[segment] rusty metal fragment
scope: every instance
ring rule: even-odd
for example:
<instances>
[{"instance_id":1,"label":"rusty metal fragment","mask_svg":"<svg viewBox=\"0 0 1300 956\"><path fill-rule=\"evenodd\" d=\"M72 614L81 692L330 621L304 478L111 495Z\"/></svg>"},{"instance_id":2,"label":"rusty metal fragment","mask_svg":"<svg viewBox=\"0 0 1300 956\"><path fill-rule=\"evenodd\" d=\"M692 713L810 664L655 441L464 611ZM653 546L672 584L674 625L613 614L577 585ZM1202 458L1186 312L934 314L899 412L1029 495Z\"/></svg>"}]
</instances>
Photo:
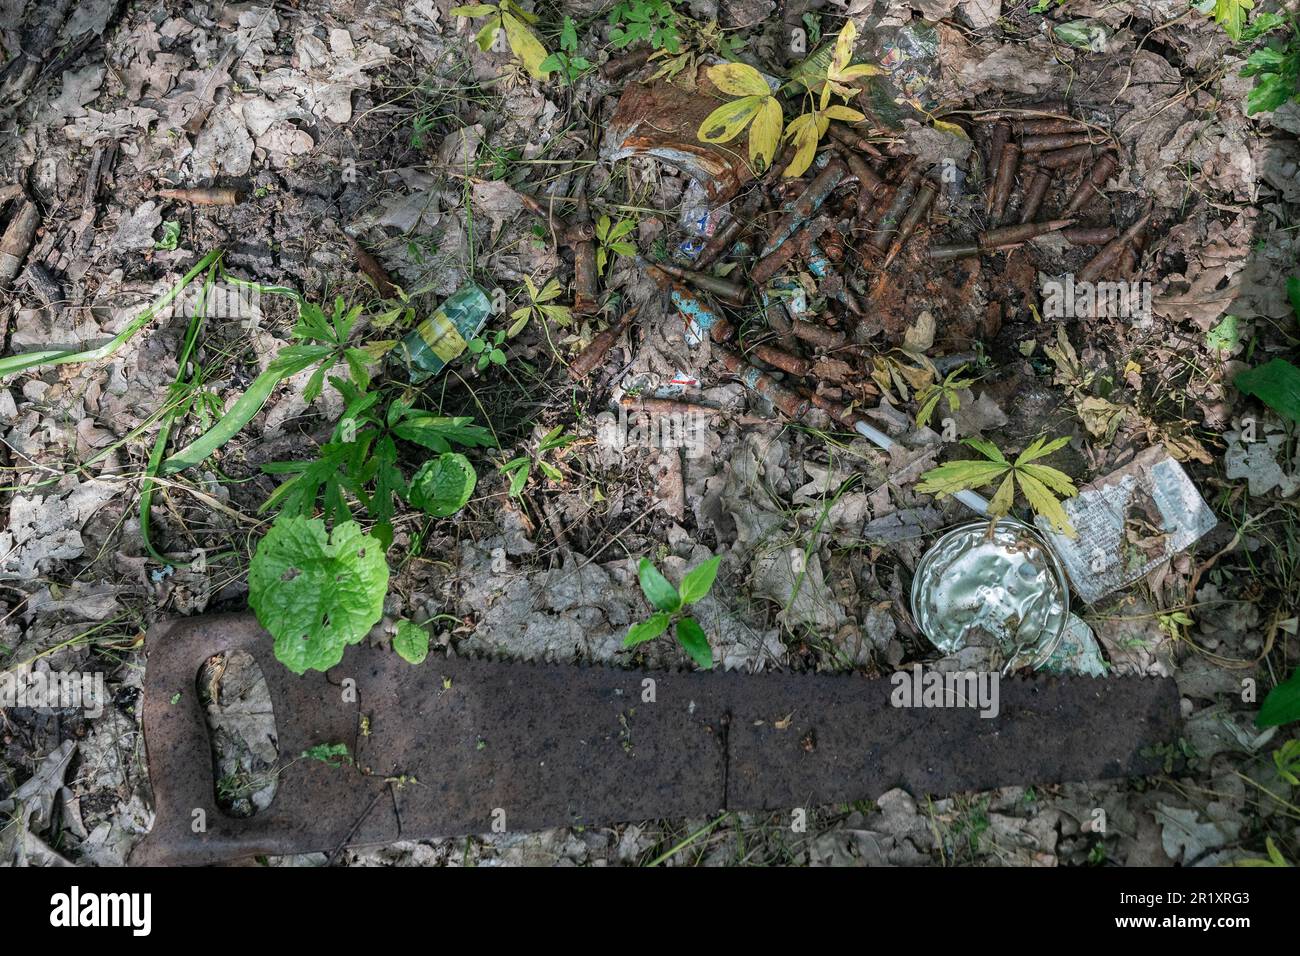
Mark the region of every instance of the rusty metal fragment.
<instances>
[{"instance_id":1,"label":"rusty metal fragment","mask_svg":"<svg viewBox=\"0 0 1300 956\"><path fill-rule=\"evenodd\" d=\"M750 354L769 365L793 375L801 377L807 374L813 364L808 360L768 345L757 345L750 349Z\"/></svg>"},{"instance_id":2,"label":"rusty metal fragment","mask_svg":"<svg viewBox=\"0 0 1300 956\"><path fill-rule=\"evenodd\" d=\"M716 350L721 363L726 370L736 375L745 387L767 398L777 409L788 417L796 419L800 418L807 409L807 402L766 373L749 363L737 352L727 346L718 346Z\"/></svg>"},{"instance_id":3,"label":"rusty metal fragment","mask_svg":"<svg viewBox=\"0 0 1300 956\"><path fill-rule=\"evenodd\" d=\"M748 161L748 130L729 143L714 145L700 141L697 135L700 125L726 96L708 78L706 64L699 64L695 78L696 89L692 91L667 80L628 84L622 93L603 139L602 159L613 160L640 157L652 157L677 168L698 181L714 204L725 202L754 177Z\"/></svg>"},{"instance_id":4,"label":"rusty metal fragment","mask_svg":"<svg viewBox=\"0 0 1300 956\"><path fill-rule=\"evenodd\" d=\"M625 312L616 323L596 335L574 360L569 367L569 375L575 381L584 378L602 362L619 337L639 312L640 307L636 306Z\"/></svg>"},{"instance_id":5,"label":"rusty metal fragment","mask_svg":"<svg viewBox=\"0 0 1300 956\"><path fill-rule=\"evenodd\" d=\"M738 306L744 304L748 298L749 290L747 286L731 280L706 273L699 270L680 267L669 263L658 263L655 267L672 277L711 294L729 304Z\"/></svg>"},{"instance_id":6,"label":"rusty metal fragment","mask_svg":"<svg viewBox=\"0 0 1300 956\"><path fill-rule=\"evenodd\" d=\"M910 166L899 184L875 229L868 238L868 244L881 253L887 248L901 220L916 194L921 177L920 171Z\"/></svg>"},{"instance_id":7,"label":"rusty metal fragment","mask_svg":"<svg viewBox=\"0 0 1300 956\"><path fill-rule=\"evenodd\" d=\"M809 245L831 226L831 218L823 215L815 218L763 259L756 263L749 272L751 281L762 286L787 264L799 253L801 245L805 244Z\"/></svg>"},{"instance_id":8,"label":"rusty metal fragment","mask_svg":"<svg viewBox=\"0 0 1300 956\"><path fill-rule=\"evenodd\" d=\"M1010 139L1011 128L1009 123L999 120L995 124L991 135L989 153L988 186L986 198L986 212L991 212L995 198L999 171L1004 149Z\"/></svg>"},{"instance_id":9,"label":"rusty metal fragment","mask_svg":"<svg viewBox=\"0 0 1300 956\"><path fill-rule=\"evenodd\" d=\"M1020 224L1002 227L986 231L978 236L979 246L984 249L1001 249L1021 244L1033 238L1063 229L1073 224L1075 219L1060 219L1041 222Z\"/></svg>"},{"instance_id":10,"label":"rusty metal fragment","mask_svg":"<svg viewBox=\"0 0 1300 956\"><path fill-rule=\"evenodd\" d=\"M1107 272L1120 263L1126 248L1135 243L1145 230L1153 214L1152 208L1148 208L1144 215L1140 218L1121 235L1108 243L1087 263L1081 268L1076 278L1077 282L1094 282Z\"/></svg>"},{"instance_id":11,"label":"rusty metal fragment","mask_svg":"<svg viewBox=\"0 0 1300 956\"><path fill-rule=\"evenodd\" d=\"M1075 246L1104 245L1117 237L1119 231L1113 226L1089 226L1064 229L1061 233L1063 239Z\"/></svg>"},{"instance_id":12,"label":"rusty metal fragment","mask_svg":"<svg viewBox=\"0 0 1300 956\"><path fill-rule=\"evenodd\" d=\"M997 225L1002 223L1019 166L1021 150L1015 143L1007 142L1003 148L994 185L990 215L992 223Z\"/></svg>"},{"instance_id":13,"label":"rusty metal fragment","mask_svg":"<svg viewBox=\"0 0 1300 956\"><path fill-rule=\"evenodd\" d=\"M780 219L760 251L760 256L770 255L799 230L821 206L833 191L848 174L848 166L838 159L830 161L813 179L784 216Z\"/></svg>"},{"instance_id":14,"label":"rusty metal fragment","mask_svg":"<svg viewBox=\"0 0 1300 956\"><path fill-rule=\"evenodd\" d=\"M1027 153L1045 152L1065 149L1091 143L1090 134L1086 133L1062 133L1042 135L1033 135L1023 136L1021 140L1021 149Z\"/></svg>"},{"instance_id":15,"label":"rusty metal fragment","mask_svg":"<svg viewBox=\"0 0 1300 956\"><path fill-rule=\"evenodd\" d=\"M295 677L272 657L272 641L250 614L181 619L157 625L148 635L142 721L156 816L152 829L132 854L136 865L208 864L257 855L284 855L490 831L501 822L511 831L717 814L720 810L756 811L870 800L897 786L919 795L1150 774L1162 770L1161 748L1179 733L1179 695L1172 679L1002 678L996 716L984 718L977 706L893 706L896 681L851 675L643 671L476 660L433 655L415 667L386 650L354 645L330 673ZM250 652L265 675L277 721L278 788L271 806L250 818L228 818L217 807L211 749L202 705L194 689L198 670L211 655ZM311 747L344 743L356 763L339 767L299 757ZM654 703L643 703L645 680L654 680ZM206 825L197 833L192 824L200 810Z\"/></svg>"},{"instance_id":16,"label":"rusty metal fragment","mask_svg":"<svg viewBox=\"0 0 1300 956\"><path fill-rule=\"evenodd\" d=\"M921 221L925 218L938 193L938 187L928 179L923 178L917 195L900 224L897 235L890 247L882 266L887 267L900 253Z\"/></svg>"},{"instance_id":17,"label":"rusty metal fragment","mask_svg":"<svg viewBox=\"0 0 1300 956\"><path fill-rule=\"evenodd\" d=\"M1036 161L1040 167L1050 169L1061 169L1088 160L1094 155L1094 148L1090 145L1082 145L1065 149L1037 154Z\"/></svg>"},{"instance_id":18,"label":"rusty metal fragment","mask_svg":"<svg viewBox=\"0 0 1300 956\"><path fill-rule=\"evenodd\" d=\"M1118 166L1118 161L1113 153L1107 152L1071 196L1060 215L1069 216L1079 212L1096 197L1102 196L1104 186Z\"/></svg>"},{"instance_id":19,"label":"rusty metal fragment","mask_svg":"<svg viewBox=\"0 0 1300 956\"><path fill-rule=\"evenodd\" d=\"M1020 220L1022 224L1033 221L1039 211L1052 179L1052 174L1046 169L1035 167L1029 183L1025 190L1021 209Z\"/></svg>"}]
</instances>

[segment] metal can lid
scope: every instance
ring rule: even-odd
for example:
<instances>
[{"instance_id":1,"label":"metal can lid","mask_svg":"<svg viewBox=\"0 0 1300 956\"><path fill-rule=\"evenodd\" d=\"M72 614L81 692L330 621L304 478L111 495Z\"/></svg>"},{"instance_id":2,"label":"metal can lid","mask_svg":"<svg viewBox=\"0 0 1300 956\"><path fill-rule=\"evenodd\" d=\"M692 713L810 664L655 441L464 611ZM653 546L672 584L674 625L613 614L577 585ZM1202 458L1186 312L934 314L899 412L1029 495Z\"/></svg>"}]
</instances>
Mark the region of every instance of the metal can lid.
<instances>
[{"instance_id":1,"label":"metal can lid","mask_svg":"<svg viewBox=\"0 0 1300 956\"><path fill-rule=\"evenodd\" d=\"M1048 659L1065 630L1069 611L1069 590L1060 562L1046 541L1030 526L1011 518L995 522L975 521L950 529L923 555L916 569L911 594L912 614L919 628L940 651L950 654L970 646L995 646L1006 660L1025 659L1027 651L1037 664Z\"/></svg>"}]
</instances>

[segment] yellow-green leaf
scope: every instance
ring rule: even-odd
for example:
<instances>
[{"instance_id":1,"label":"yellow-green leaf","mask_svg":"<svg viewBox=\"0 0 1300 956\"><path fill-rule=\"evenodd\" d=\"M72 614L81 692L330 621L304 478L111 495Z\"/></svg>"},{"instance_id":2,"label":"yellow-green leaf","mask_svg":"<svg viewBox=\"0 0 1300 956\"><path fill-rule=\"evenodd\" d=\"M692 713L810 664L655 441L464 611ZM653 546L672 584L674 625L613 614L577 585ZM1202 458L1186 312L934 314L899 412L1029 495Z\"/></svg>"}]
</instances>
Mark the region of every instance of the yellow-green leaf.
<instances>
[{"instance_id":1,"label":"yellow-green leaf","mask_svg":"<svg viewBox=\"0 0 1300 956\"><path fill-rule=\"evenodd\" d=\"M1005 466L992 462L976 460L963 460L944 463L924 473L921 480L916 487L918 491L942 497L963 490L982 487L997 479L1007 470Z\"/></svg>"},{"instance_id":2,"label":"yellow-green leaf","mask_svg":"<svg viewBox=\"0 0 1300 956\"><path fill-rule=\"evenodd\" d=\"M502 20L511 50L518 56L528 72L536 79L545 79L552 70L541 68L548 55L544 46L524 23L509 13L502 13Z\"/></svg>"},{"instance_id":3,"label":"yellow-green leaf","mask_svg":"<svg viewBox=\"0 0 1300 956\"><path fill-rule=\"evenodd\" d=\"M823 116L830 120L839 120L851 123L862 122L865 118L864 114L859 111L855 110L843 105L836 104L827 108L823 112Z\"/></svg>"},{"instance_id":4,"label":"yellow-green leaf","mask_svg":"<svg viewBox=\"0 0 1300 956\"><path fill-rule=\"evenodd\" d=\"M988 513L993 516L1005 516L1010 512L1014 497L1014 477L1012 473L1008 472L989 504Z\"/></svg>"},{"instance_id":5,"label":"yellow-green leaf","mask_svg":"<svg viewBox=\"0 0 1300 956\"><path fill-rule=\"evenodd\" d=\"M449 12L452 16L467 18L475 18L495 13L498 9L494 6L486 4L470 4L451 8Z\"/></svg>"},{"instance_id":6,"label":"yellow-green leaf","mask_svg":"<svg viewBox=\"0 0 1300 956\"><path fill-rule=\"evenodd\" d=\"M737 137L754 117L769 97L765 95L751 95L732 101L716 109L702 122L697 134L700 141L712 143L725 143Z\"/></svg>"},{"instance_id":7,"label":"yellow-green leaf","mask_svg":"<svg viewBox=\"0 0 1300 956\"><path fill-rule=\"evenodd\" d=\"M749 152L751 162L761 169L765 169L770 165L778 147L782 130L783 118L781 107L773 97L767 97L756 114L749 135Z\"/></svg>"},{"instance_id":8,"label":"yellow-green leaf","mask_svg":"<svg viewBox=\"0 0 1300 956\"><path fill-rule=\"evenodd\" d=\"M484 52L490 51L495 41L497 33L501 28L501 21L500 17L491 17L480 30L476 36L475 41L480 50Z\"/></svg>"},{"instance_id":9,"label":"yellow-green leaf","mask_svg":"<svg viewBox=\"0 0 1300 956\"><path fill-rule=\"evenodd\" d=\"M1059 497L1073 497L1079 494L1071 478L1064 473L1052 467L1038 464L1027 464L1018 469L1040 481Z\"/></svg>"},{"instance_id":10,"label":"yellow-green leaf","mask_svg":"<svg viewBox=\"0 0 1300 956\"><path fill-rule=\"evenodd\" d=\"M1049 455L1070 442L1069 435L1046 442L1045 436L1041 436L1017 457L1015 464L1019 466Z\"/></svg>"},{"instance_id":11,"label":"yellow-green leaf","mask_svg":"<svg viewBox=\"0 0 1300 956\"><path fill-rule=\"evenodd\" d=\"M807 113L798 117L787 125L784 138L793 142L796 148L795 156L782 174L787 178L799 177L811 166L820 137L816 113Z\"/></svg>"},{"instance_id":12,"label":"yellow-green leaf","mask_svg":"<svg viewBox=\"0 0 1300 956\"><path fill-rule=\"evenodd\" d=\"M968 135L962 127L954 123L940 120L935 120L932 125L935 130L957 136L963 139L969 139Z\"/></svg>"},{"instance_id":13,"label":"yellow-green leaf","mask_svg":"<svg viewBox=\"0 0 1300 956\"><path fill-rule=\"evenodd\" d=\"M992 461L1004 466L1010 465L997 447L991 442L984 439L974 438L964 439L964 444L975 449Z\"/></svg>"},{"instance_id":14,"label":"yellow-green leaf","mask_svg":"<svg viewBox=\"0 0 1300 956\"><path fill-rule=\"evenodd\" d=\"M710 67L706 72L710 80L720 91L737 96L770 96L771 89L758 70L751 66L741 63L725 63Z\"/></svg>"},{"instance_id":15,"label":"yellow-green leaf","mask_svg":"<svg viewBox=\"0 0 1300 956\"><path fill-rule=\"evenodd\" d=\"M1077 536L1061 504L1046 486L1036 478L1021 469L1014 473L1025 498L1036 513L1046 518L1057 532L1062 533L1072 538Z\"/></svg>"}]
</instances>

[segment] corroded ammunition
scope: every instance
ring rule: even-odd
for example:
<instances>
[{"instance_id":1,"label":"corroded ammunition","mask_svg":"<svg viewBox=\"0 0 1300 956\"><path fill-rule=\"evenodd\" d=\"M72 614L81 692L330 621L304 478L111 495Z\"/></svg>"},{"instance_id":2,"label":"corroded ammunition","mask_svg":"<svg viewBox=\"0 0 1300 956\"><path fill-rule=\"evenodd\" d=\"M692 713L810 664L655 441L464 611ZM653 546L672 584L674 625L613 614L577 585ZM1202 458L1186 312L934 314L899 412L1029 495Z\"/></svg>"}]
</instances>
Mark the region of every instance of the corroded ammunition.
<instances>
[{"instance_id":1,"label":"corroded ammunition","mask_svg":"<svg viewBox=\"0 0 1300 956\"><path fill-rule=\"evenodd\" d=\"M812 363L800 357L768 345L757 345L750 350L750 354L764 362L790 374L801 377L807 374Z\"/></svg>"},{"instance_id":2,"label":"corroded ammunition","mask_svg":"<svg viewBox=\"0 0 1300 956\"><path fill-rule=\"evenodd\" d=\"M988 186L986 198L986 212L991 212L996 190L996 184L1004 146L1008 143L1011 133L1010 124L1004 121L998 121L993 128L990 140L988 175Z\"/></svg>"},{"instance_id":3,"label":"corroded ammunition","mask_svg":"<svg viewBox=\"0 0 1300 956\"><path fill-rule=\"evenodd\" d=\"M674 306L685 321L688 334L688 344L697 345L707 335L716 341L725 341L734 331L733 327L683 285L658 266L638 259L647 274L660 288L670 292Z\"/></svg>"},{"instance_id":4,"label":"corroded ammunition","mask_svg":"<svg viewBox=\"0 0 1300 956\"><path fill-rule=\"evenodd\" d=\"M897 234L883 262L883 267L888 267L901 251L919 224L924 218L937 195L939 189L928 179L923 178L917 195L900 224Z\"/></svg>"},{"instance_id":5,"label":"corroded ammunition","mask_svg":"<svg viewBox=\"0 0 1300 956\"><path fill-rule=\"evenodd\" d=\"M1041 206L1051 182L1051 173L1044 169L1035 166L1033 174L1025 190L1020 217L1020 223L1024 224L1033 221Z\"/></svg>"},{"instance_id":6,"label":"corroded ammunition","mask_svg":"<svg viewBox=\"0 0 1300 956\"><path fill-rule=\"evenodd\" d=\"M1061 214L1068 216L1080 211L1096 197L1103 195L1104 186L1119 164L1113 153L1107 152L1100 159L1089 174L1071 196Z\"/></svg>"},{"instance_id":7,"label":"corroded ammunition","mask_svg":"<svg viewBox=\"0 0 1300 956\"><path fill-rule=\"evenodd\" d=\"M828 216L819 216L811 221L772 252L757 262L750 271L750 280L757 285L764 285L799 252L801 243L811 243L830 227L831 221Z\"/></svg>"},{"instance_id":8,"label":"corroded ammunition","mask_svg":"<svg viewBox=\"0 0 1300 956\"><path fill-rule=\"evenodd\" d=\"M736 375L746 387L768 398L779 411L791 418L798 419L807 411L808 403L798 395L783 386L773 378L749 363L738 353L726 346L719 346L714 350L724 368Z\"/></svg>"},{"instance_id":9,"label":"corroded ammunition","mask_svg":"<svg viewBox=\"0 0 1300 956\"><path fill-rule=\"evenodd\" d=\"M1089 144L1092 140L1087 132L1081 133L1063 133L1023 136L1021 140L1021 148L1025 153L1044 152L1059 150Z\"/></svg>"},{"instance_id":10,"label":"corroded ammunition","mask_svg":"<svg viewBox=\"0 0 1300 956\"><path fill-rule=\"evenodd\" d=\"M1095 282L1110 269L1120 262L1127 247L1136 241L1146 228L1152 216L1152 209L1148 208L1147 212L1121 235L1107 244L1087 263L1082 267L1076 277L1076 282Z\"/></svg>"},{"instance_id":11,"label":"corroded ammunition","mask_svg":"<svg viewBox=\"0 0 1300 956\"><path fill-rule=\"evenodd\" d=\"M571 247L580 242L593 240L595 234L595 227L591 220L568 223L554 211L553 205L549 202L544 204L534 197L523 193L518 193L524 208L545 220L549 231L556 237L558 244Z\"/></svg>"},{"instance_id":12,"label":"corroded ammunition","mask_svg":"<svg viewBox=\"0 0 1300 956\"><path fill-rule=\"evenodd\" d=\"M792 331L794 336L817 347L828 349L842 348L848 342L845 334L824 327L818 324L802 320L795 320L792 325Z\"/></svg>"},{"instance_id":13,"label":"corroded ammunition","mask_svg":"<svg viewBox=\"0 0 1300 956\"><path fill-rule=\"evenodd\" d=\"M640 307L630 309L615 323L594 337L590 343L582 350L569 367L569 376L576 381L583 379L601 363L624 330L637 315Z\"/></svg>"},{"instance_id":14,"label":"corroded ammunition","mask_svg":"<svg viewBox=\"0 0 1300 956\"><path fill-rule=\"evenodd\" d=\"M927 257L933 261L943 261L952 259L978 256L981 250L977 243L959 243L946 245L932 246L927 250Z\"/></svg>"},{"instance_id":15,"label":"corroded ammunition","mask_svg":"<svg viewBox=\"0 0 1300 956\"><path fill-rule=\"evenodd\" d=\"M882 177L871 168L861 156L849 150L844 150L842 154L851 176L857 180L860 187L857 201L859 209L864 205L881 196L887 190L888 185Z\"/></svg>"},{"instance_id":16,"label":"corroded ammunition","mask_svg":"<svg viewBox=\"0 0 1300 956\"><path fill-rule=\"evenodd\" d=\"M722 415L724 410L716 407L682 400L648 397L623 396L619 404L630 411L662 415L681 414Z\"/></svg>"},{"instance_id":17,"label":"corroded ammunition","mask_svg":"<svg viewBox=\"0 0 1300 956\"><path fill-rule=\"evenodd\" d=\"M1014 131L1021 136L1051 134L1077 133L1085 130L1086 126L1082 121L1073 119L1047 118L1039 119L1024 120L1013 123Z\"/></svg>"},{"instance_id":18,"label":"corroded ammunition","mask_svg":"<svg viewBox=\"0 0 1300 956\"><path fill-rule=\"evenodd\" d=\"M828 127L828 135L837 142L850 150L864 152L876 159L884 159L883 155L874 145L850 128L836 122L831 122Z\"/></svg>"},{"instance_id":19,"label":"corroded ammunition","mask_svg":"<svg viewBox=\"0 0 1300 956\"><path fill-rule=\"evenodd\" d=\"M697 270L679 267L668 263L660 263L655 266L669 275L694 287L709 292L728 304L743 305L748 296L748 288L741 284Z\"/></svg>"},{"instance_id":20,"label":"corroded ammunition","mask_svg":"<svg viewBox=\"0 0 1300 956\"><path fill-rule=\"evenodd\" d=\"M1062 237L1072 245L1081 246L1104 245L1117 237L1119 231L1113 226L1095 226L1093 227L1080 227L1065 229L1061 232Z\"/></svg>"},{"instance_id":21,"label":"corroded ammunition","mask_svg":"<svg viewBox=\"0 0 1300 956\"><path fill-rule=\"evenodd\" d=\"M993 199L990 214L991 220L995 225L1003 222L1006 208L1014 183L1020 160L1021 150L1015 143L1009 142L1004 145L998 167L993 193Z\"/></svg>"},{"instance_id":22,"label":"corroded ammunition","mask_svg":"<svg viewBox=\"0 0 1300 956\"><path fill-rule=\"evenodd\" d=\"M831 193L848 174L848 167L841 161L836 159L831 161L811 182L803 193L794 203L789 212L780 219L761 251L760 256L768 256L801 228L817 210Z\"/></svg>"},{"instance_id":23,"label":"corroded ammunition","mask_svg":"<svg viewBox=\"0 0 1300 956\"><path fill-rule=\"evenodd\" d=\"M916 194L921 177L919 170L909 166L892 199L875 230L868 239L868 244L878 251L884 251L887 247L909 205Z\"/></svg>"},{"instance_id":24,"label":"corroded ammunition","mask_svg":"<svg viewBox=\"0 0 1300 956\"><path fill-rule=\"evenodd\" d=\"M1050 169L1061 169L1082 162L1092 157L1094 153L1093 146L1085 145L1038 154L1036 161L1040 167Z\"/></svg>"},{"instance_id":25,"label":"corroded ammunition","mask_svg":"<svg viewBox=\"0 0 1300 956\"><path fill-rule=\"evenodd\" d=\"M648 46L640 50L610 58L600 68L600 75L603 80L610 82L617 80L644 66L654 52L654 47Z\"/></svg>"},{"instance_id":26,"label":"corroded ammunition","mask_svg":"<svg viewBox=\"0 0 1300 956\"><path fill-rule=\"evenodd\" d=\"M574 256L574 293L571 311L579 315L590 315L598 311L596 253L594 241L588 239L573 243L572 247ZM590 224L590 216L585 190L578 200L573 226L577 227Z\"/></svg>"},{"instance_id":27,"label":"corroded ammunition","mask_svg":"<svg viewBox=\"0 0 1300 956\"><path fill-rule=\"evenodd\" d=\"M750 193L728 221L721 226L704 246L694 261L694 267L703 270L729 251L739 236L751 223L752 218L756 214L763 199L762 193L757 190Z\"/></svg>"},{"instance_id":28,"label":"corroded ammunition","mask_svg":"<svg viewBox=\"0 0 1300 956\"><path fill-rule=\"evenodd\" d=\"M988 250L1005 248L1020 244L1038 236L1063 229L1073 224L1075 219L1062 219L1042 222L1020 224L1002 227L986 231L978 236L978 242L981 248Z\"/></svg>"}]
</instances>

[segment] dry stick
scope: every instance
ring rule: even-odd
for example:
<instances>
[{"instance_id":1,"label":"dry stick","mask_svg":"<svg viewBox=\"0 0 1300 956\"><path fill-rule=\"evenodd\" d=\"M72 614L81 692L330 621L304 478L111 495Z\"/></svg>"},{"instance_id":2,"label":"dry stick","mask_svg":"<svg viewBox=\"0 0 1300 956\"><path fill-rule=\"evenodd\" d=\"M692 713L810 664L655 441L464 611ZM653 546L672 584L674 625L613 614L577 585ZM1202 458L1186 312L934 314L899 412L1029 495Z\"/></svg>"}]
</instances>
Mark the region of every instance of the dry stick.
<instances>
[{"instance_id":1,"label":"dry stick","mask_svg":"<svg viewBox=\"0 0 1300 956\"><path fill-rule=\"evenodd\" d=\"M363 273L371 279L379 295L386 299L393 298L397 292L397 288L386 270L380 262L360 245L351 235L343 233L352 253Z\"/></svg>"},{"instance_id":2,"label":"dry stick","mask_svg":"<svg viewBox=\"0 0 1300 956\"><path fill-rule=\"evenodd\" d=\"M7 288L17 275L32 246L36 231L40 223L40 212L36 204L27 199L14 215L0 240L0 289Z\"/></svg>"}]
</instances>

